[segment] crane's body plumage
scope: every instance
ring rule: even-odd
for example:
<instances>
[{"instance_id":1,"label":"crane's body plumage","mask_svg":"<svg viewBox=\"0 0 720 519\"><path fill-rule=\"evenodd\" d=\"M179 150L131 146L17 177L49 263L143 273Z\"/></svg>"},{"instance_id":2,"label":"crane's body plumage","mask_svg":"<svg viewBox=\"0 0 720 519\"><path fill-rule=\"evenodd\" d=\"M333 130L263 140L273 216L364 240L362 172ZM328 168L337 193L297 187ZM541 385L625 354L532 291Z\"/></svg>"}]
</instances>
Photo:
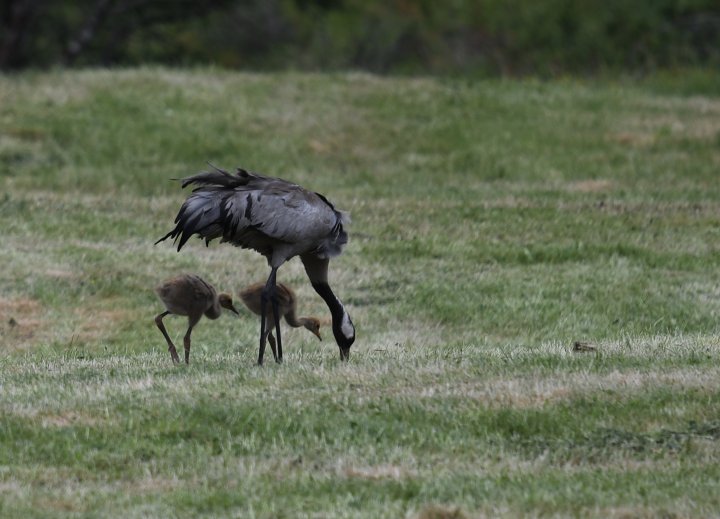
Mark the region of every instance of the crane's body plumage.
<instances>
[{"instance_id":1,"label":"crane's body plumage","mask_svg":"<svg viewBox=\"0 0 720 519\"><path fill-rule=\"evenodd\" d=\"M266 258L271 270L263 296L272 303L278 342L278 358L282 359L276 291L276 271L283 263L296 256L300 256L313 287L327 304L333 317L333 331L343 359L349 357L349 349L355 338L354 326L341 302L334 295L327 282L328 259L340 255L349 238L342 225L348 221L346 214L338 210L323 195L305 189L298 185L281 179L250 172L239 168L234 175L220 169L205 172L183 179L181 187L196 186L181 207L175 220L175 228L157 242L170 238L176 241L178 252L192 235L196 235L208 243L215 239L243 248L255 250ZM258 362L262 363L264 347L265 315L264 310L261 316L260 354Z\"/></svg>"},{"instance_id":2,"label":"crane's body plumage","mask_svg":"<svg viewBox=\"0 0 720 519\"><path fill-rule=\"evenodd\" d=\"M170 313L199 319L203 314L212 319L216 319L221 314L221 308L215 288L197 275L185 274L165 281L154 290Z\"/></svg>"},{"instance_id":3,"label":"crane's body plumage","mask_svg":"<svg viewBox=\"0 0 720 519\"><path fill-rule=\"evenodd\" d=\"M343 246L347 241L347 234L342 227L346 216L338 210L323 196L286 181L240 170L235 176L220 170L215 172L203 173L183 179L183 187L193 184L198 185L182 206L175 221L176 227L162 239L171 238L178 240L178 251L194 233L208 243L217 238L239 247L253 249L266 257L271 267L278 267L285 261L299 254L311 253L320 258L329 258L339 255Z\"/></svg>"}]
</instances>

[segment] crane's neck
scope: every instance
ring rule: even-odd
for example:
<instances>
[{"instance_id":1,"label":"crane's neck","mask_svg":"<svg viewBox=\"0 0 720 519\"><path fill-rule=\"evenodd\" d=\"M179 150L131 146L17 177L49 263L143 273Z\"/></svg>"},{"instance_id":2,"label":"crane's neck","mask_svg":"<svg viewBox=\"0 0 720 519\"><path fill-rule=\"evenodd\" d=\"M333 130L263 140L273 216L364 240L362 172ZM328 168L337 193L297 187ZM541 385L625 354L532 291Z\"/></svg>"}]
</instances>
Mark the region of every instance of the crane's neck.
<instances>
[{"instance_id":1,"label":"crane's neck","mask_svg":"<svg viewBox=\"0 0 720 519\"><path fill-rule=\"evenodd\" d=\"M309 279L313 285L321 283L327 284L328 280L328 269L329 261L327 258L321 259L313 255L308 254L306 255L301 255L301 261L302 261Z\"/></svg>"},{"instance_id":2,"label":"crane's neck","mask_svg":"<svg viewBox=\"0 0 720 519\"><path fill-rule=\"evenodd\" d=\"M354 341L355 337L355 329L351 319L345 308L338 298L336 297L327 283L313 283L314 289L324 300L331 312L333 333L338 344L343 350L347 350Z\"/></svg>"},{"instance_id":3,"label":"crane's neck","mask_svg":"<svg viewBox=\"0 0 720 519\"><path fill-rule=\"evenodd\" d=\"M341 351L341 358L347 359L349 355L349 349L355 339L355 329L351 319L340 300L335 296L330 287L327 280L328 266L329 260L326 258L322 259L312 255L302 255L301 259L303 263L307 274L315 290L323 299L331 312L333 333L337 343Z\"/></svg>"},{"instance_id":4,"label":"crane's neck","mask_svg":"<svg viewBox=\"0 0 720 519\"><path fill-rule=\"evenodd\" d=\"M302 317L297 318L295 309L291 308L285 315L285 321L292 327L297 328L303 326L305 326L306 322L306 318Z\"/></svg>"},{"instance_id":5,"label":"crane's neck","mask_svg":"<svg viewBox=\"0 0 720 519\"><path fill-rule=\"evenodd\" d=\"M205 311L204 315L208 318L213 320L220 317L222 308L221 307L218 298L216 296L212 305Z\"/></svg>"}]
</instances>

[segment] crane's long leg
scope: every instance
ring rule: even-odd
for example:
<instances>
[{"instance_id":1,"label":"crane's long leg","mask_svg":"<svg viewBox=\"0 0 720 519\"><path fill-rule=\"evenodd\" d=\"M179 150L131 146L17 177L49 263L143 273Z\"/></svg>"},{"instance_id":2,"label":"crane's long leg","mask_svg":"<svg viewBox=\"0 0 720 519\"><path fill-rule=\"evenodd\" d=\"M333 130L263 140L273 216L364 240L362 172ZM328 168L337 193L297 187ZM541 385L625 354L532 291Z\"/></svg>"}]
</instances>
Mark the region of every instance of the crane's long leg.
<instances>
[{"instance_id":1,"label":"crane's long leg","mask_svg":"<svg viewBox=\"0 0 720 519\"><path fill-rule=\"evenodd\" d=\"M268 334L268 339L273 355L275 361L278 362L277 352L275 339L271 331Z\"/></svg>"},{"instance_id":2,"label":"crane's long leg","mask_svg":"<svg viewBox=\"0 0 720 519\"><path fill-rule=\"evenodd\" d=\"M271 299L272 306L275 322L275 327L277 339L277 352L275 352L275 348L272 348L272 342L271 347L275 356L276 363L282 363L282 345L280 329L280 323L279 306L276 294L276 292Z\"/></svg>"},{"instance_id":3,"label":"crane's long leg","mask_svg":"<svg viewBox=\"0 0 720 519\"><path fill-rule=\"evenodd\" d=\"M155 322L158 327L164 336L167 342L168 346L168 351L170 352L173 362L177 364L180 360L177 351L164 326L162 319L172 312L166 311L155 317Z\"/></svg>"},{"instance_id":4,"label":"crane's long leg","mask_svg":"<svg viewBox=\"0 0 720 519\"><path fill-rule=\"evenodd\" d=\"M189 361L191 342L191 334L192 330L199 320L199 317L195 318L189 316L188 324L188 328L184 340L185 359L185 363L189 365Z\"/></svg>"},{"instance_id":5,"label":"crane's long leg","mask_svg":"<svg viewBox=\"0 0 720 519\"><path fill-rule=\"evenodd\" d=\"M258 360L258 364L262 366L265 348L265 343L267 335L266 322L266 311L268 299L270 300L275 319L276 328L279 329L279 315L276 293L276 281L277 267L273 267L265 286L261 294L261 328L259 352ZM280 338L278 334L278 345L280 345ZM281 348L278 351L281 360Z\"/></svg>"},{"instance_id":6,"label":"crane's long leg","mask_svg":"<svg viewBox=\"0 0 720 519\"><path fill-rule=\"evenodd\" d=\"M187 331L185 336L184 337L185 362L185 363L189 365L189 360L191 341L190 335L191 335L192 328L190 327Z\"/></svg>"}]
</instances>

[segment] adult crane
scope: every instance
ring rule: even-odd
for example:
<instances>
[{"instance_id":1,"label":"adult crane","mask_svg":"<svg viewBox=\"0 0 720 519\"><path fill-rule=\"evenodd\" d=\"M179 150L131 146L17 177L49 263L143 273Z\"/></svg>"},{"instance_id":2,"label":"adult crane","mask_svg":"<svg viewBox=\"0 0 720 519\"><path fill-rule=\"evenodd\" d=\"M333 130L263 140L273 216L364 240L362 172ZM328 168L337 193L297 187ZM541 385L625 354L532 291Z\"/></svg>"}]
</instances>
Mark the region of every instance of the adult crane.
<instances>
[{"instance_id":1,"label":"adult crane","mask_svg":"<svg viewBox=\"0 0 720 519\"><path fill-rule=\"evenodd\" d=\"M328 259L339 255L349 238L343 227L348 218L322 195L305 189L298 185L278 178L270 177L238 168L234 175L213 166L214 171L204 172L182 179L182 189L191 184L196 186L181 207L175 219L176 227L155 243L171 238L176 242L178 252L192 235L197 235L207 243L218 238L233 245L254 250L265 257L271 270L262 294L261 328L258 364L263 362L266 334L266 309L268 300L273 312L277 342L278 362L282 362L282 347L276 281L277 271L282 264L296 256L300 257L312 286L325 302L331 312L333 334L340 350L340 360L349 360L350 348L355 339L355 329L352 321L341 301L334 294L328 282Z\"/></svg>"}]
</instances>

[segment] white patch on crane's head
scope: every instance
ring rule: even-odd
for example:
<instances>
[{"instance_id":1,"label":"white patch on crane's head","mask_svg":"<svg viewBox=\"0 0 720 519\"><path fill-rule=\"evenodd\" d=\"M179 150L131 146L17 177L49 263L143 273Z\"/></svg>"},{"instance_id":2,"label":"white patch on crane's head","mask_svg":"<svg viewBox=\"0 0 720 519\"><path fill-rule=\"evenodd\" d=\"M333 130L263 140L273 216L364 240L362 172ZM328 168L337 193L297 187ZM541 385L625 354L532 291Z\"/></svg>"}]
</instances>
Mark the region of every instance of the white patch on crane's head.
<instances>
[{"instance_id":1,"label":"white patch on crane's head","mask_svg":"<svg viewBox=\"0 0 720 519\"><path fill-rule=\"evenodd\" d=\"M350 317L347 312L343 310L343 315L341 323L340 329L344 337L349 340L354 339L355 335L355 329Z\"/></svg>"}]
</instances>

